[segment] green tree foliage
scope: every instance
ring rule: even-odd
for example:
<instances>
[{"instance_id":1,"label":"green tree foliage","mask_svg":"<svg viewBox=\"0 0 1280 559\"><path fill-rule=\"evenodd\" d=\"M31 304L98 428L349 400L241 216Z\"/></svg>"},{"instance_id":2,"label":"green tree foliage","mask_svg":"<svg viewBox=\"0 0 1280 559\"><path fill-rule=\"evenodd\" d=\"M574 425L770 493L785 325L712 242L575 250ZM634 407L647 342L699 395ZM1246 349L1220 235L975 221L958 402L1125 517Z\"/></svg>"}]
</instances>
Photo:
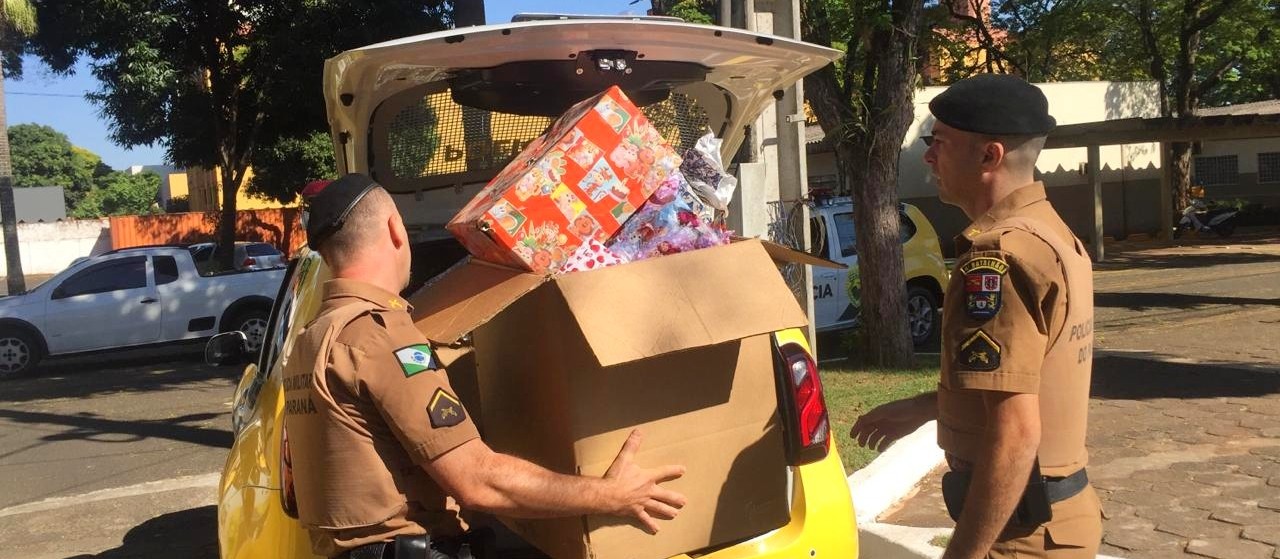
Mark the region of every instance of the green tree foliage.
<instances>
[{"instance_id":1,"label":"green tree foliage","mask_svg":"<svg viewBox=\"0 0 1280 559\"><path fill-rule=\"evenodd\" d=\"M13 161L14 185L20 187L63 186L67 210L72 210L91 189L97 180L112 170L102 162L100 157L89 151L72 145L66 135L48 126L33 124L23 124L10 127L8 131Z\"/></svg>"},{"instance_id":2,"label":"green tree foliage","mask_svg":"<svg viewBox=\"0 0 1280 559\"><path fill-rule=\"evenodd\" d=\"M118 171L114 171L101 178L100 185L92 188L71 213L71 216L77 218L94 218L106 216L147 214L157 212L155 205L158 197L161 179L157 174L148 172L134 175Z\"/></svg>"},{"instance_id":3,"label":"green tree foliage","mask_svg":"<svg viewBox=\"0 0 1280 559\"><path fill-rule=\"evenodd\" d=\"M318 179L335 178L337 174L332 141L329 133L316 131L302 138L284 138L255 152L253 159L253 166L255 173L250 182L249 191L282 202L291 202L306 183ZM281 186L290 186L293 188L281 188Z\"/></svg>"},{"instance_id":4,"label":"green tree foliage","mask_svg":"<svg viewBox=\"0 0 1280 559\"><path fill-rule=\"evenodd\" d=\"M680 18L687 22L707 25L716 24L719 0L655 0L652 2L654 15L666 15Z\"/></svg>"},{"instance_id":5,"label":"green tree foliage","mask_svg":"<svg viewBox=\"0 0 1280 559\"><path fill-rule=\"evenodd\" d=\"M35 0L42 30L29 45L56 71L69 72L80 57L91 57L93 73L104 86L90 96L110 123L112 140L124 146L163 145L169 161L181 167L217 167L222 187L220 245L233 246L236 198L257 148L327 129L321 90L323 61L345 50L389 39L449 28L452 0L387 0L376 2L353 0L244 0L226 3L201 0ZM297 188L295 184L261 184L261 189L283 192Z\"/></svg>"}]
</instances>

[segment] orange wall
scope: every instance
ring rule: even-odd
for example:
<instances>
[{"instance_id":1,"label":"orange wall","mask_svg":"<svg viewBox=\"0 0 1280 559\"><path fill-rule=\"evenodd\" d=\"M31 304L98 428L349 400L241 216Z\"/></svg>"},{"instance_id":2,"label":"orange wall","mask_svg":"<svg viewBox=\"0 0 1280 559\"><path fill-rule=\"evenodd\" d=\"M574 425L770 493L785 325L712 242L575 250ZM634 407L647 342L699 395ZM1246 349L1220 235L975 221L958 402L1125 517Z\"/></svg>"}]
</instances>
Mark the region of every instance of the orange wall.
<instances>
[{"instance_id":1,"label":"orange wall","mask_svg":"<svg viewBox=\"0 0 1280 559\"><path fill-rule=\"evenodd\" d=\"M219 213L215 212L180 213L134 216L118 216L110 218L110 232L113 249L156 244L185 244L215 240ZM305 233L300 223L300 210L296 208L249 210L237 212L236 241L259 241L273 244L287 255L291 255L306 242Z\"/></svg>"}]
</instances>

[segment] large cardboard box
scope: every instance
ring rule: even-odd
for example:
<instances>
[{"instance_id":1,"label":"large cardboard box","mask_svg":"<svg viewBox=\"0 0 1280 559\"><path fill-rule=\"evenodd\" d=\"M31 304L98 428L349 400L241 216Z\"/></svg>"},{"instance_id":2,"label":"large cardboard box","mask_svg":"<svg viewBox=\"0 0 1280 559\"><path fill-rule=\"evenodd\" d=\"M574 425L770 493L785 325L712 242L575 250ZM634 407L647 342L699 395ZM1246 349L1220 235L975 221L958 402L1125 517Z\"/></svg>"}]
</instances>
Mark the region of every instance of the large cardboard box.
<instances>
[{"instance_id":1,"label":"large cardboard box","mask_svg":"<svg viewBox=\"0 0 1280 559\"><path fill-rule=\"evenodd\" d=\"M433 343L451 344L470 332L473 343L479 410L473 410L485 439L495 450L520 456L558 472L598 476L606 471L631 429L641 427L646 436L636 460L643 468L682 463L688 473L669 485L688 496L688 504L676 520L662 523L662 532L652 537L626 519L600 516L538 520L503 520L517 533L556 559L660 559L754 536L785 525L789 519L786 468L769 332L805 325L807 319L775 267L775 260L830 265L825 261L757 240L743 240L729 245L647 260L599 270L548 277L514 270L474 259L452 270L411 298L416 324Z\"/></svg>"},{"instance_id":2,"label":"large cardboard box","mask_svg":"<svg viewBox=\"0 0 1280 559\"><path fill-rule=\"evenodd\" d=\"M472 254L484 260L545 274L557 272L588 238L604 243L682 163L680 158L643 114L615 85L604 92L573 106L523 151L452 219L447 227Z\"/></svg>"}]
</instances>

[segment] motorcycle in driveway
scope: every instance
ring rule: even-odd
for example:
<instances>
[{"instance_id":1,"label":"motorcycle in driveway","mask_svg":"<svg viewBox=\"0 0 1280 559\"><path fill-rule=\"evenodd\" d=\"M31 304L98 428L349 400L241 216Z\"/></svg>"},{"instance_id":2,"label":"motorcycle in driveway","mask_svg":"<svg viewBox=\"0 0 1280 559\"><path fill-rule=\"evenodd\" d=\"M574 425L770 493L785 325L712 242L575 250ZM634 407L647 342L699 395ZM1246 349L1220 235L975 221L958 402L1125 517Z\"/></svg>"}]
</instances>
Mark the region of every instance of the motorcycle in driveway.
<instances>
[{"instance_id":1,"label":"motorcycle in driveway","mask_svg":"<svg viewBox=\"0 0 1280 559\"><path fill-rule=\"evenodd\" d=\"M1200 234L1214 232L1221 237L1228 237L1233 234L1235 227L1235 217L1240 211L1236 209L1227 207L1208 209L1202 200L1195 199L1183 210L1180 220L1174 228L1172 235L1174 239L1180 238L1185 231L1193 231Z\"/></svg>"}]
</instances>

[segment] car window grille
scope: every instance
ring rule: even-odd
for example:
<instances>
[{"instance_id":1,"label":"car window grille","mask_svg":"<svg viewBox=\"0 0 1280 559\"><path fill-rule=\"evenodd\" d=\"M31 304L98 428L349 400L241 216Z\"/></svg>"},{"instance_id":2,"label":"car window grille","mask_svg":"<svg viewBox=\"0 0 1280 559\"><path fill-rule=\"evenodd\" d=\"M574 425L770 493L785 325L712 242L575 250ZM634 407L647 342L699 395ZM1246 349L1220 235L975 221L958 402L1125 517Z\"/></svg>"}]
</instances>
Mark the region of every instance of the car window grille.
<instances>
[{"instance_id":1,"label":"car window grille","mask_svg":"<svg viewBox=\"0 0 1280 559\"><path fill-rule=\"evenodd\" d=\"M516 115L464 107L454 103L448 90L425 95L420 102L406 105L389 121L384 152L390 155L385 169L398 179L417 179L469 172L487 172L494 175L503 168L533 140L544 132L554 119L548 117ZM641 109L670 144L682 150L692 148L706 131L709 120L707 113L692 97L674 92L666 100Z\"/></svg>"}]
</instances>

